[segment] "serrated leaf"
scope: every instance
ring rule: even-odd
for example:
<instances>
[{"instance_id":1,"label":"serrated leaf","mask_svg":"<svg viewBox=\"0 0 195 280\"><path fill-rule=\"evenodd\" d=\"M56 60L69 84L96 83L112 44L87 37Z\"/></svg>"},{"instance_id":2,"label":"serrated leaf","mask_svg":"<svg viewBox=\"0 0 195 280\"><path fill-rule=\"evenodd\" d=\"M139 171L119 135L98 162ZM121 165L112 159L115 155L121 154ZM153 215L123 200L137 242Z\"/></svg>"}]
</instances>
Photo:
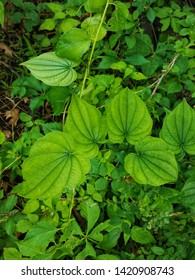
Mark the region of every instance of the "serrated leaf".
<instances>
[{"instance_id":1,"label":"serrated leaf","mask_svg":"<svg viewBox=\"0 0 195 280\"><path fill-rule=\"evenodd\" d=\"M155 241L154 237L152 235L149 231L138 226L133 226L132 230L131 231L131 237L134 241L139 243L142 244L154 243Z\"/></svg>"},{"instance_id":2,"label":"serrated leaf","mask_svg":"<svg viewBox=\"0 0 195 280\"><path fill-rule=\"evenodd\" d=\"M133 92L129 91L128 89L124 89L112 100L110 106L107 110L107 125L109 138L111 142L116 143L121 143L125 138L131 144L135 144L139 139L144 137L150 134L152 126L152 120L143 101Z\"/></svg>"},{"instance_id":3,"label":"serrated leaf","mask_svg":"<svg viewBox=\"0 0 195 280\"><path fill-rule=\"evenodd\" d=\"M40 80L46 84L52 86L66 86L70 84L77 78L77 74L75 70L72 68L77 65L75 62L65 59L59 57L53 52L49 52L40 55L27 61L22 63L21 65L23 65L27 67L31 72L34 77Z\"/></svg>"},{"instance_id":4,"label":"serrated leaf","mask_svg":"<svg viewBox=\"0 0 195 280\"><path fill-rule=\"evenodd\" d=\"M63 34L58 41L56 48L56 52L57 56L68 59L72 61L78 61L87 50L89 49L91 41L88 35L84 30L77 28L72 28Z\"/></svg>"},{"instance_id":5,"label":"serrated leaf","mask_svg":"<svg viewBox=\"0 0 195 280\"><path fill-rule=\"evenodd\" d=\"M164 120L162 129L160 133L160 137L168 144L173 153L177 154L181 152L182 150L188 153L189 154L195 154L195 112L188 104L184 98L183 100L171 113L166 116Z\"/></svg>"},{"instance_id":6,"label":"serrated leaf","mask_svg":"<svg viewBox=\"0 0 195 280\"><path fill-rule=\"evenodd\" d=\"M30 198L44 198L57 197L68 187L73 187L82 182L85 174L89 171L90 167L89 161L79 154L75 148L73 139L71 135L59 131L55 131L47 134L47 135L35 142L31 149L29 157L23 164L22 169L23 177L25 181L22 185L15 189L19 195Z\"/></svg>"},{"instance_id":7,"label":"serrated leaf","mask_svg":"<svg viewBox=\"0 0 195 280\"><path fill-rule=\"evenodd\" d=\"M93 106L89 104L77 96L73 94L71 103L69 108L68 113L67 119L65 125L65 131L71 134L78 145L80 150L86 153L85 156L91 158L96 156L98 152L98 147L97 143L101 143L105 141L106 130L105 127L105 123L104 119L99 111Z\"/></svg>"},{"instance_id":8,"label":"serrated leaf","mask_svg":"<svg viewBox=\"0 0 195 280\"><path fill-rule=\"evenodd\" d=\"M175 159L174 155L168 148L167 144L161 139L149 136L136 143L135 147L136 153L132 153L128 154L125 158L125 163L124 165L126 170L132 177L137 183L144 184L149 184L155 186L159 186L166 183L173 182L177 180L178 170L177 163Z\"/></svg>"},{"instance_id":9,"label":"serrated leaf","mask_svg":"<svg viewBox=\"0 0 195 280\"><path fill-rule=\"evenodd\" d=\"M88 234L93 227L97 221L99 217L100 213L100 208L98 204L91 199L88 199L80 204L81 214L87 221L87 232Z\"/></svg>"}]
</instances>

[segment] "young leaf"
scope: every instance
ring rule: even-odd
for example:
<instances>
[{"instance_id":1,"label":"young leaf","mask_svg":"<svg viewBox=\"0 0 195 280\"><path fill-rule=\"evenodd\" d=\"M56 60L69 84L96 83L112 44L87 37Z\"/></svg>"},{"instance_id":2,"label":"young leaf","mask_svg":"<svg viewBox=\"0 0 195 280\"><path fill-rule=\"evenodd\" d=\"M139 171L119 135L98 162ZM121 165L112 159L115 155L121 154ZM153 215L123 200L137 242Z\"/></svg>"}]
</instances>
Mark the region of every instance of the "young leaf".
<instances>
[{"instance_id":1,"label":"young leaf","mask_svg":"<svg viewBox=\"0 0 195 280\"><path fill-rule=\"evenodd\" d=\"M74 146L74 142L72 136L68 134L61 132L56 131L49 133L45 136L34 143L31 150L29 158L25 161L22 167L23 177L26 182L23 183L22 186L16 187L15 190L19 195L30 198L47 198L59 196L65 189L67 187L72 187L79 183L83 180L85 174L89 171L90 167L89 161L84 158L78 153Z\"/></svg>"},{"instance_id":2,"label":"young leaf","mask_svg":"<svg viewBox=\"0 0 195 280\"><path fill-rule=\"evenodd\" d=\"M112 100L110 106L107 110L107 125L109 138L111 142L116 143L121 143L125 137L130 144L134 144L140 139L150 134L152 126L152 120L143 101L133 92L129 91L128 89L124 89Z\"/></svg>"},{"instance_id":3,"label":"young leaf","mask_svg":"<svg viewBox=\"0 0 195 280\"><path fill-rule=\"evenodd\" d=\"M40 80L46 84L52 86L66 86L70 84L77 78L77 74L75 70L72 68L78 65L74 62L67 59L64 59L59 57L53 52L49 52L40 55L25 62L21 63L21 65L23 65L27 67L31 72L34 77Z\"/></svg>"},{"instance_id":4,"label":"young leaf","mask_svg":"<svg viewBox=\"0 0 195 280\"><path fill-rule=\"evenodd\" d=\"M83 54L89 49L91 41L88 35L84 30L76 28L72 28L63 34L60 38L57 44L56 48L56 52L57 56L73 61L79 61Z\"/></svg>"},{"instance_id":5,"label":"young leaf","mask_svg":"<svg viewBox=\"0 0 195 280\"><path fill-rule=\"evenodd\" d=\"M183 100L171 113L166 116L164 120L162 129L160 133L160 137L165 141L166 141L173 153L177 154L181 152L183 150L189 154L195 154L195 112L188 104L184 98Z\"/></svg>"},{"instance_id":6,"label":"young leaf","mask_svg":"<svg viewBox=\"0 0 195 280\"><path fill-rule=\"evenodd\" d=\"M81 211L81 215L87 220L87 232L88 234L93 227L97 221L99 217L100 213L100 209L97 203L92 200L93 199L88 199L80 204Z\"/></svg>"},{"instance_id":7,"label":"young leaf","mask_svg":"<svg viewBox=\"0 0 195 280\"><path fill-rule=\"evenodd\" d=\"M143 244L154 243L155 241L155 240L151 233L147 230L137 226L133 226L133 227L131 231L131 238L135 241L141 244Z\"/></svg>"},{"instance_id":8,"label":"young leaf","mask_svg":"<svg viewBox=\"0 0 195 280\"><path fill-rule=\"evenodd\" d=\"M174 155L168 148L166 143L161 139L149 136L139 141L135 146L136 154L132 153L128 154L125 158L125 169L132 177L137 183L144 184L149 184L155 186L159 186L166 183L172 182L177 180L178 169L176 161Z\"/></svg>"},{"instance_id":9,"label":"young leaf","mask_svg":"<svg viewBox=\"0 0 195 280\"><path fill-rule=\"evenodd\" d=\"M65 125L65 131L73 136L75 142L79 145L79 149L85 153L86 157L92 158L96 156L98 152L98 147L97 143L101 143L105 141L104 139L106 134L105 123L103 118L98 110L93 106L89 104L75 95L73 95L71 103L69 109L67 119Z\"/></svg>"}]
</instances>

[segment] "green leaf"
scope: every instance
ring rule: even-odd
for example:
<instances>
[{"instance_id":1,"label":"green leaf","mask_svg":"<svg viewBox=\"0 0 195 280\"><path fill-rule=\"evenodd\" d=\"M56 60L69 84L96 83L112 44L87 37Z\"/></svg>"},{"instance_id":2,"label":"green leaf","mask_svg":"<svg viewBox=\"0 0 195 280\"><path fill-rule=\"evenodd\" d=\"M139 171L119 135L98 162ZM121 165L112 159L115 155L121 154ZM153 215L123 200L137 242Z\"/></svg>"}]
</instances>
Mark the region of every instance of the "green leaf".
<instances>
[{"instance_id":1,"label":"green leaf","mask_svg":"<svg viewBox=\"0 0 195 280\"><path fill-rule=\"evenodd\" d=\"M55 29L56 22L54 22L56 21L52 18L48 19L45 19L41 25L39 29L40 30L46 30L50 31L54 29Z\"/></svg>"},{"instance_id":2,"label":"green leaf","mask_svg":"<svg viewBox=\"0 0 195 280\"><path fill-rule=\"evenodd\" d=\"M30 198L44 198L57 197L68 187L73 187L82 182L85 174L89 171L90 167L89 161L82 157L75 148L73 139L71 135L61 132L54 131L47 134L47 135L35 142L31 149L29 158L24 161L22 168L23 177L25 181L22 185L15 188L15 190L19 195Z\"/></svg>"},{"instance_id":3,"label":"green leaf","mask_svg":"<svg viewBox=\"0 0 195 280\"><path fill-rule=\"evenodd\" d=\"M146 14L147 18L150 22L153 22L156 16L156 13L150 6L149 9L148 9Z\"/></svg>"},{"instance_id":4,"label":"green leaf","mask_svg":"<svg viewBox=\"0 0 195 280\"><path fill-rule=\"evenodd\" d=\"M111 102L110 107L107 108L107 125L109 138L111 142L116 143L120 143L126 138L130 144L134 144L140 139L150 134L152 126L152 120L143 101L133 92L127 89L123 89Z\"/></svg>"},{"instance_id":5,"label":"green leaf","mask_svg":"<svg viewBox=\"0 0 195 280\"><path fill-rule=\"evenodd\" d=\"M83 21L81 25L82 29L86 31L90 37L91 40L97 40L97 41L101 40L105 37L107 32L105 28L102 25L100 29L99 30L99 26L101 21L101 15L97 14L92 17L88 17Z\"/></svg>"},{"instance_id":6,"label":"green leaf","mask_svg":"<svg viewBox=\"0 0 195 280\"><path fill-rule=\"evenodd\" d=\"M49 102L52 106L54 115L60 115L64 110L65 104L68 102L70 94L70 89L67 87L51 87L47 93L48 98Z\"/></svg>"},{"instance_id":7,"label":"green leaf","mask_svg":"<svg viewBox=\"0 0 195 280\"><path fill-rule=\"evenodd\" d=\"M96 156L98 152L98 147L97 143L105 142L105 138L106 132L104 119L99 111L93 106L89 104L80 98L76 95L73 95L71 103L69 108L68 113L67 119L65 125L65 131L71 134L78 145L80 150L86 153L85 156L91 158Z\"/></svg>"},{"instance_id":8,"label":"green leaf","mask_svg":"<svg viewBox=\"0 0 195 280\"><path fill-rule=\"evenodd\" d=\"M188 153L189 154L195 154L195 112L189 105L184 98L183 100L171 113L166 116L164 120L162 129L160 133L160 137L164 140L166 141L173 153L177 154L181 152L182 150Z\"/></svg>"},{"instance_id":9,"label":"green leaf","mask_svg":"<svg viewBox=\"0 0 195 280\"><path fill-rule=\"evenodd\" d=\"M3 255L5 260L20 260L22 259L22 255L21 254L16 248L11 247L9 248L4 248L4 252Z\"/></svg>"},{"instance_id":10,"label":"green leaf","mask_svg":"<svg viewBox=\"0 0 195 280\"><path fill-rule=\"evenodd\" d=\"M65 32L70 29L79 25L80 23L79 21L71 18L66 18L68 19L65 19L61 22L60 29L62 32Z\"/></svg>"},{"instance_id":11,"label":"green leaf","mask_svg":"<svg viewBox=\"0 0 195 280\"><path fill-rule=\"evenodd\" d=\"M2 200L0 204L0 214L4 214L4 215L10 212L16 204L17 202L17 197L14 193L14 195L11 195L7 198Z\"/></svg>"},{"instance_id":12,"label":"green leaf","mask_svg":"<svg viewBox=\"0 0 195 280\"><path fill-rule=\"evenodd\" d=\"M108 234L105 234L103 239L101 243L100 242L100 247L104 249L104 250L107 249L109 250L116 246L118 242L118 240L121 234L121 229L119 227L116 227L112 228Z\"/></svg>"},{"instance_id":13,"label":"green leaf","mask_svg":"<svg viewBox=\"0 0 195 280\"><path fill-rule=\"evenodd\" d=\"M2 1L0 1L0 24L4 29L4 6Z\"/></svg>"},{"instance_id":14,"label":"green leaf","mask_svg":"<svg viewBox=\"0 0 195 280\"><path fill-rule=\"evenodd\" d=\"M88 35L84 30L76 28L72 28L63 34L58 41L56 48L56 55L60 57L65 58L72 61L78 61L87 50L89 49L91 41Z\"/></svg>"},{"instance_id":15,"label":"green leaf","mask_svg":"<svg viewBox=\"0 0 195 280\"><path fill-rule=\"evenodd\" d=\"M39 221L30 228L25 237L22 241L17 242L17 244L22 255L27 256L35 256L38 254L42 254L50 242L54 242L54 236L57 231L57 230L53 222L45 221Z\"/></svg>"},{"instance_id":16,"label":"green leaf","mask_svg":"<svg viewBox=\"0 0 195 280\"><path fill-rule=\"evenodd\" d=\"M99 13L103 11L104 7L106 4L107 0L100 0L96 1L92 0L87 0L87 1L84 5L86 11L90 13Z\"/></svg>"},{"instance_id":17,"label":"green leaf","mask_svg":"<svg viewBox=\"0 0 195 280\"><path fill-rule=\"evenodd\" d=\"M195 178L191 178L187 180L182 190L181 191L180 196L181 200L180 200L182 204L195 210Z\"/></svg>"},{"instance_id":18,"label":"green leaf","mask_svg":"<svg viewBox=\"0 0 195 280\"><path fill-rule=\"evenodd\" d=\"M5 142L5 138L6 140L5 135L0 129L0 145L4 143L2 142Z\"/></svg>"},{"instance_id":19,"label":"green leaf","mask_svg":"<svg viewBox=\"0 0 195 280\"><path fill-rule=\"evenodd\" d=\"M72 68L78 65L74 62L70 61L66 59L60 58L53 52L50 52L39 55L38 57L36 57L20 64L26 66L31 72L33 76L48 85L55 86L66 86L70 84L77 78L77 74L75 70Z\"/></svg>"},{"instance_id":20,"label":"green leaf","mask_svg":"<svg viewBox=\"0 0 195 280\"><path fill-rule=\"evenodd\" d=\"M39 221L31 227L29 231L27 233L24 239L24 241L31 241L32 247L35 246L43 246L50 243L50 242L54 241L54 236L57 230L53 222L45 221Z\"/></svg>"},{"instance_id":21,"label":"green leaf","mask_svg":"<svg viewBox=\"0 0 195 280\"><path fill-rule=\"evenodd\" d=\"M53 13L55 13L62 12L64 8L63 5L56 3L46 3L46 4Z\"/></svg>"},{"instance_id":22,"label":"green leaf","mask_svg":"<svg viewBox=\"0 0 195 280\"><path fill-rule=\"evenodd\" d=\"M76 260L82 260L86 259L86 257L90 256L95 258L96 256L96 252L91 243L86 240L86 247L76 256Z\"/></svg>"},{"instance_id":23,"label":"green leaf","mask_svg":"<svg viewBox=\"0 0 195 280\"><path fill-rule=\"evenodd\" d=\"M98 204L91 199L88 199L80 204L81 214L87 221L87 232L88 234L93 227L97 221L99 217L100 213L100 209Z\"/></svg>"},{"instance_id":24,"label":"green leaf","mask_svg":"<svg viewBox=\"0 0 195 280\"><path fill-rule=\"evenodd\" d=\"M157 255L163 255L165 252L163 248L158 246L152 246L151 249L152 252Z\"/></svg>"},{"instance_id":25,"label":"green leaf","mask_svg":"<svg viewBox=\"0 0 195 280\"><path fill-rule=\"evenodd\" d=\"M31 199L27 201L24 207L23 212L23 213L28 214L35 212L39 207L39 203L38 200L34 199Z\"/></svg>"},{"instance_id":26,"label":"green leaf","mask_svg":"<svg viewBox=\"0 0 195 280\"><path fill-rule=\"evenodd\" d=\"M132 153L128 154L125 158L125 167L126 171L130 174L135 181L141 184L150 184L154 186L159 186L166 183L173 182L177 180L178 169L176 161L174 155L168 148L167 144L161 139L149 136L136 143L135 147L136 153Z\"/></svg>"},{"instance_id":27,"label":"green leaf","mask_svg":"<svg viewBox=\"0 0 195 280\"><path fill-rule=\"evenodd\" d=\"M139 243L142 244L154 243L155 241L154 237L152 235L149 231L138 226L133 226L133 228L131 230L131 237L134 241Z\"/></svg>"},{"instance_id":28,"label":"green leaf","mask_svg":"<svg viewBox=\"0 0 195 280\"><path fill-rule=\"evenodd\" d=\"M99 256L95 259L98 260L120 260L120 257L118 255L104 254L100 254L102 255L97 255Z\"/></svg>"}]
</instances>

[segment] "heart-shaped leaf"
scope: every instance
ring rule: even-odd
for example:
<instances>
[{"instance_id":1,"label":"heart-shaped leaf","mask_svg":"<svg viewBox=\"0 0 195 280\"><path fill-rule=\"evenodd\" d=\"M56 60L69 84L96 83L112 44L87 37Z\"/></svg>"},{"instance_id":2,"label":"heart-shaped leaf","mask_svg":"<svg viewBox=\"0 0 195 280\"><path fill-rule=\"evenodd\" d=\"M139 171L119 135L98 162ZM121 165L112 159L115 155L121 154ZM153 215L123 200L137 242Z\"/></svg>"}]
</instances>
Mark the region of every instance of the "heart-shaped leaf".
<instances>
[{"instance_id":1,"label":"heart-shaped leaf","mask_svg":"<svg viewBox=\"0 0 195 280\"><path fill-rule=\"evenodd\" d=\"M127 89L124 89L112 100L110 105L107 109L107 125L109 138L111 142L116 143L121 143L125 137L130 144L134 144L140 139L150 134L152 126L152 120L147 110L147 108L143 101L133 92Z\"/></svg>"},{"instance_id":2,"label":"heart-shaped leaf","mask_svg":"<svg viewBox=\"0 0 195 280\"><path fill-rule=\"evenodd\" d=\"M195 154L195 112L188 104L184 98L183 101L170 113L166 116L164 120L162 129L160 133L160 137L167 142L167 143L172 151L176 154L180 153L183 150L189 154Z\"/></svg>"},{"instance_id":3,"label":"heart-shaped leaf","mask_svg":"<svg viewBox=\"0 0 195 280\"><path fill-rule=\"evenodd\" d=\"M174 154L169 150L167 145L162 139L149 136L139 141L135 146L136 154L132 153L128 154L125 158L125 169L132 177L137 183L144 184L149 184L155 186L159 186L166 183L173 182L177 180L178 169Z\"/></svg>"},{"instance_id":4,"label":"heart-shaped leaf","mask_svg":"<svg viewBox=\"0 0 195 280\"><path fill-rule=\"evenodd\" d=\"M53 52L49 52L40 55L27 61L22 63L21 65L23 65L27 67L31 72L34 77L40 80L46 84L52 86L66 86L70 84L77 78L77 72L72 68L78 65L75 62L65 59L59 57Z\"/></svg>"},{"instance_id":5,"label":"heart-shaped leaf","mask_svg":"<svg viewBox=\"0 0 195 280\"><path fill-rule=\"evenodd\" d=\"M30 198L42 198L57 197L64 191L66 187L73 187L77 184L82 182L86 173L90 170L90 163L77 152L74 146L74 141L71 135L61 132L56 131L48 133L48 134L34 143L31 150L29 158L24 163L22 167L23 178L26 180L20 187L16 188L17 193L22 196Z\"/></svg>"},{"instance_id":6,"label":"heart-shaped leaf","mask_svg":"<svg viewBox=\"0 0 195 280\"><path fill-rule=\"evenodd\" d=\"M60 57L68 59L72 61L79 61L83 54L89 49L91 41L88 35L84 30L76 28L72 28L63 34L60 38L57 44L56 49L56 54Z\"/></svg>"},{"instance_id":7,"label":"heart-shaped leaf","mask_svg":"<svg viewBox=\"0 0 195 280\"><path fill-rule=\"evenodd\" d=\"M65 132L70 133L73 137L75 141L79 146L80 150L85 153L87 157L91 158L96 156L98 152L98 147L97 143L105 142L105 138L106 132L105 123L104 119L99 111L93 106L89 104L75 95L73 95L71 103L69 108L68 113L67 119L65 125Z\"/></svg>"},{"instance_id":8,"label":"heart-shaped leaf","mask_svg":"<svg viewBox=\"0 0 195 280\"><path fill-rule=\"evenodd\" d=\"M181 199L181 202L182 204L195 210L195 177L191 177L193 178L188 179L185 184L182 190L181 191L180 195Z\"/></svg>"}]
</instances>

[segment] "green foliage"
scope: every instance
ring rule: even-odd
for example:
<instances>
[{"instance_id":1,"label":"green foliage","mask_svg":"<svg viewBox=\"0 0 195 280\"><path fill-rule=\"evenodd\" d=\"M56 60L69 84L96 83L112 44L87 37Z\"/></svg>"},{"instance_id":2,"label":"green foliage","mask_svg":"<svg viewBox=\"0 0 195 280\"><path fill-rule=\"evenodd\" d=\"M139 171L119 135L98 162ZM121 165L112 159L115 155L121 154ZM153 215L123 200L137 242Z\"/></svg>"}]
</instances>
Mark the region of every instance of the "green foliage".
<instances>
[{"instance_id":1,"label":"green foliage","mask_svg":"<svg viewBox=\"0 0 195 280\"><path fill-rule=\"evenodd\" d=\"M194 127L195 120L195 112L187 103L184 99L171 113L167 115L164 121L162 130L161 131L161 137L167 142L170 147L171 150L176 154L182 152L180 151L184 151L190 154L195 154L195 125Z\"/></svg>"},{"instance_id":2,"label":"green foliage","mask_svg":"<svg viewBox=\"0 0 195 280\"><path fill-rule=\"evenodd\" d=\"M83 259L124 260L191 259L195 259L194 220L195 125L194 104L195 89L194 82L194 8L180 1L147 0L123 1L109 1L73 0L37 4L19 0L11 0L11 7L9 24L24 28L27 33L20 41L28 45L24 52L24 63L19 58L19 64L26 67L16 67L15 72L20 71L21 75L9 85L4 82L5 93L10 92L10 98L16 101L13 106L20 109L16 128L12 124L11 137L7 138L6 129L0 128L0 161L2 184L0 195L0 241L1 259L37 259L50 260ZM9 179L8 187L4 182Z\"/></svg>"},{"instance_id":3,"label":"green foliage","mask_svg":"<svg viewBox=\"0 0 195 280\"><path fill-rule=\"evenodd\" d=\"M44 82L45 84L53 86L66 86L72 83L77 77L77 75L74 69L73 69L77 64L72 61L65 59L59 58L54 52L51 52L40 55L39 57L30 59L30 60L23 63L21 64L27 67L31 72L34 77Z\"/></svg>"},{"instance_id":4,"label":"green foliage","mask_svg":"<svg viewBox=\"0 0 195 280\"><path fill-rule=\"evenodd\" d=\"M3 28L4 26L4 16L5 18L4 13L4 5L2 1L0 1L0 24Z\"/></svg>"},{"instance_id":5,"label":"green foliage","mask_svg":"<svg viewBox=\"0 0 195 280\"><path fill-rule=\"evenodd\" d=\"M177 163L173 154L168 148L165 142L157 138L147 137L135 144L136 155L135 153L128 154L125 158L125 168L130 175L132 176L135 181L141 184L150 184L156 186L171 182L177 181L177 174L178 172Z\"/></svg>"},{"instance_id":6,"label":"green foliage","mask_svg":"<svg viewBox=\"0 0 195 280\"><path fill-rule=\"evenodd\" d=\"M142 100L133 92L131 92L127 89L120 92L112 101L109 109L107 109L107 124L108 128L109 140L115 143L121 143L125 139L131 144L135 144L138 140L150 134L152 126L152 120L149 115L146 107Z\"/></svg>"}]
</instances>

